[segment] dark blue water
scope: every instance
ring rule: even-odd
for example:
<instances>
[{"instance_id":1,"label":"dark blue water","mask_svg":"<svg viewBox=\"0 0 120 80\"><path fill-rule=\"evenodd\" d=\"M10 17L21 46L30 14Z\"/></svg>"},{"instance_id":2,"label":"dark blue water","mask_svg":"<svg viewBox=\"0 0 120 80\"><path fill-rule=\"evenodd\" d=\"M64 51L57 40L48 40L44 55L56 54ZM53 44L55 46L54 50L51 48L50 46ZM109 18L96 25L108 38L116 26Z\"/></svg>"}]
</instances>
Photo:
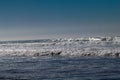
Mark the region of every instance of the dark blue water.
<instances>
[{"instance_id":1,"label":"dark blue water","mask_svg":"<svg viewBox=\"0 0 120 80\"><path fill-rule=\"evenodd\" d=\"M21 40L9 41L0 41L0 45L1 44L13 43L11 44L15 43L39 43L48 42L52 42L52 40L50 39L38 39L34 40Z\"/></svg>"},{"instance_id":2,"label":"dark blue water","mask_svg":"<svg viewBox=\"0 0 120 80\"><path fill-rule=\"evenodd\" d=\"M37 58L27 57L0 57L0 80L120 80L120 58L79 58L81 57L77 58L73 57L74 58L66 57L41 57Z\"/></svg>"}]
</instances>

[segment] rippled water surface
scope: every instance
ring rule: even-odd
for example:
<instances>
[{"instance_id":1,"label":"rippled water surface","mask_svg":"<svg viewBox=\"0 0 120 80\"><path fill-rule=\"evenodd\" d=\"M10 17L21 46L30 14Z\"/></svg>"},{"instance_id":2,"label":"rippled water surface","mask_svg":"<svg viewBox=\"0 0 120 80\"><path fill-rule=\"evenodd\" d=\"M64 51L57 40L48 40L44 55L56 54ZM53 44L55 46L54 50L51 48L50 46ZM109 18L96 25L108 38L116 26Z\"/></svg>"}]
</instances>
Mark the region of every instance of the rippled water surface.
<instances>
[{"instance_id":1,"label":"rippled water surface","mask_svg":"<svg viewBox=\"0 0 120 80\"><path fill-rule=\"evenodd\" d=\"M84 58L78 57L80 58L71 57L73 58L67 57L35 57L37 58L29 57L0 57L0 80L120 80L120 58Z\"/></svg>"}]
</instances>

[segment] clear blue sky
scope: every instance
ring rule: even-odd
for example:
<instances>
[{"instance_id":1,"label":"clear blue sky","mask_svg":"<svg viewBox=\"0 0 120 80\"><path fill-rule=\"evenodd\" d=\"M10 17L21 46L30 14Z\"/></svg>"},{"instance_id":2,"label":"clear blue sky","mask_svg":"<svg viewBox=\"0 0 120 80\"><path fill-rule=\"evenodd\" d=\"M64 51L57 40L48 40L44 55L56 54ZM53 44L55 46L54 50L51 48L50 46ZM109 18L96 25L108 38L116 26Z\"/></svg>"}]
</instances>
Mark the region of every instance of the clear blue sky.
<instances>
[{"instance_id":1,"label":"clear blue sky","mask_svg":"<svg viewBox=\"0 0 120 80\"><path fill-rule=\"evenodd\" d=\"M79 36L116 36L114 35L120 36L120 0L0 0L0 40L4 40L27 39L32 39L47 38L58 37Z\"/></svg>"}]
</instances>

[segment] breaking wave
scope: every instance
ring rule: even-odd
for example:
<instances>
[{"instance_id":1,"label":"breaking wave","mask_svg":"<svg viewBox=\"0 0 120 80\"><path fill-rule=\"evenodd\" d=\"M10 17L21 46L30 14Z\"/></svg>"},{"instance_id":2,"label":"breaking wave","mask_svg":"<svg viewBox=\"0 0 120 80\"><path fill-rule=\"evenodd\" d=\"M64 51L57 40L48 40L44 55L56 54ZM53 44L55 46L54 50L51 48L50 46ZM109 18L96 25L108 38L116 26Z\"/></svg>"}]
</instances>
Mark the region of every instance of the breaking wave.
<instances>
[{"instance_id":1,"label":"breaking wave","mask_svg":"<svg viewBox=\"0 0 120 80\"><path fill-rule=\"evenodd\" d=\"M105 38L101 37L103 38L99 37L101 38L83 38L71 39L73 38L67 39L51 39L53 40L48 39L44 40L45 39L39 40L34 40L18 41L8 41L0 42L0 56L30 56L34 57L45 56L90 56L95 57L93 56L106 57L120 57L120 41L119 37L109 37Z\"/></svg>"}]
</instances>

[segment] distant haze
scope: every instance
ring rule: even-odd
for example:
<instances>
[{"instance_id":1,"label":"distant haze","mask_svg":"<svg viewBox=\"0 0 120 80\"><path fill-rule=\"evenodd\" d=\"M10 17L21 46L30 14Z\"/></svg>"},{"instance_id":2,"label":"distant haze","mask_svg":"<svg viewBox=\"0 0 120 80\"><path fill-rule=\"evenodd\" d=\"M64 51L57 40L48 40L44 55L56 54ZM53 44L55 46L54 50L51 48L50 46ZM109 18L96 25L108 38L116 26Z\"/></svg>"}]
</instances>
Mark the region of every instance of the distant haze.
<instances>
[{"instance_id":1,"label":"distant haze","mask_svg":"<svg viewBox=\"0 0 120 80\"><path fill-rule=\"evenodd\" d=\"M96 36L120 36L120 0L0 0L0 40L16 40L33 39L50 38L67 37Z\"/></svg>"}]
</instances>

